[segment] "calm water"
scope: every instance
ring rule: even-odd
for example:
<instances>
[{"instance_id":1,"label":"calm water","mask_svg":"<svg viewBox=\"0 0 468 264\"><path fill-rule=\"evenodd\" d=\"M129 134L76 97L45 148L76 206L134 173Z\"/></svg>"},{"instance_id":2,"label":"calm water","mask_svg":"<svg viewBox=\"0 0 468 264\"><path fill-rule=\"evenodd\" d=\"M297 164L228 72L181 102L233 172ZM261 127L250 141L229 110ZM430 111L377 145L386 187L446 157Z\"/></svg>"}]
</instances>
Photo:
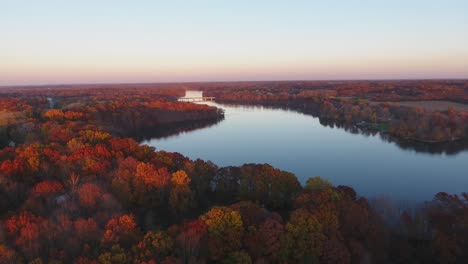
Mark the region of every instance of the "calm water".
<instances>
[{"instance_id":1,"label":"calm water","mask_svg":"<svg viewBox=\"0 0 468 264\"><path fill-rule=\"evenodd\" d=\"M403 150L393 143L382 140L379 135L371 136L349 133L340 128L333 128L322 126L317 118L292 111L255 107L237 107L221 105L214 103L206 103L225 109L225 120L213 126L161 139L154 139L143 142L162 150L179 152L193 159L199 158L212 161L219 166L240 165L247 163L268 163L278 168L295 173L301 182L312 176L322 176L336 185L350 185L361 195L369 197L388 196L399 201L419 201L431 199L438 192L460 193L468 190L468 150L454 155L418 153L412 150Z\"/></svg>"}]
</instances>

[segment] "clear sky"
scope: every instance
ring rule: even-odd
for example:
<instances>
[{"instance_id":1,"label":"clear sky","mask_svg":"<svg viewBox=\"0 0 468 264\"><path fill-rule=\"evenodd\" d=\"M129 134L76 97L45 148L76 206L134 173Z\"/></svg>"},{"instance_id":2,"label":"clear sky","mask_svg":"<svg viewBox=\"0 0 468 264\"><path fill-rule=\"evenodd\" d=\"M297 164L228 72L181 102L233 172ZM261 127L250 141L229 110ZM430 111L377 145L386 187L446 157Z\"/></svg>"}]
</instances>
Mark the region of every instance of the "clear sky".
<instances>
[{"instance_id":1,"label":"clear sky","mask_svg":"<svg viewBox=\"0 0 468 264\"><path fill-rule=\"evenodd\" d=\"M227 1L183 0L148 1L90 0L0 0L0 85L23 84L186 81L327 79L460 78L468 78L468 0L365 0L281 1L243 0Z\"/></svg>"}]
</instances>

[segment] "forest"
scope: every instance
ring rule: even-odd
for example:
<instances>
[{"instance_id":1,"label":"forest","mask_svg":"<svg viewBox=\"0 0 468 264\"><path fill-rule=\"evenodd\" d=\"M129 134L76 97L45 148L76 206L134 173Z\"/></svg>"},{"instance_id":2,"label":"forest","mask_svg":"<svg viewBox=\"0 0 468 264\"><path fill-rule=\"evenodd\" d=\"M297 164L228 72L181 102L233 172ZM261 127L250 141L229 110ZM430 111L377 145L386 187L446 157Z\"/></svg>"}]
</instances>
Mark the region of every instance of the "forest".
<instances>
[{"instance_id":1,"label":"forest","mask_svg":"<svg viewBox=\"0 0 468 264\"><path fill-rule=\"evenodd\" d=\"M207 95L216 96L219 102L239 104L255 104L288 108L316 116L329 122L336 122L344 126L356 126L389 134L397 138L432 143L439 143L459 140L462 141L468 138L468 81L457 80L431 81L340 81L318 82L272 82L246 83L233 87L234 84L221 84L209 86L205 88Z\"/></svg>"},{"instance_id":2,"label":"forest","mask_svg":"<svg viewBox=\"0 0 468 264\"><path fill-rule=\"evenodd\" d=\"M181 154L162 151L139 143L139 130L163 131L168 128L193 129L193 122L216 123L224 117L222 110L207 105L177 102L176 98L183 95L185 89L200 89L220 102L263 104L294 109L336 122L351 123L404 138L410 138L428 144L465 139L468 133L468 112L455 106L442 111L393 104L400 101L444 101L463 104L467 102L468 81L393 81L387 82L299 82L153 84L100 86L17 87L0 89L0 263L251 263L467 263L468 256L468 193L457 194L439 193L418 208L397 212L397 219L388 219L389 208L373 206L349 186L334 186L322 177L312 177L302 186L294 174L277 169L267 164L247 164L236 167L220 167L208 161L191 160Z\"/></svg>"}]
</instances>

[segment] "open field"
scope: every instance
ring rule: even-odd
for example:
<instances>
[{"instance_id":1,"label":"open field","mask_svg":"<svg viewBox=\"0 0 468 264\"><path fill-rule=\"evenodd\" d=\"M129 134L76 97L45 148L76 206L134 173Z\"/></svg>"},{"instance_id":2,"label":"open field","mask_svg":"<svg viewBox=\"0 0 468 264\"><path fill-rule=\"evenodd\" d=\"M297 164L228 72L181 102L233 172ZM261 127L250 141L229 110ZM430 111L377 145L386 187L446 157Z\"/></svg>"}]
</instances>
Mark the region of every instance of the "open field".
<instances>
[{"instance_id":1,"label":"open field","mask_svg":"<svg viewBox=\"0 0 468 264\"><path fill-rule=\"evenodd\" d=\"M405 106L416 107L421 107L431 111L444 111L448 109L449 107L453 107L456 111L468 111L468 104L457 103L448 101L406 101L402 102L390 102L390 104Z\"/></svg>"}]
</instances>

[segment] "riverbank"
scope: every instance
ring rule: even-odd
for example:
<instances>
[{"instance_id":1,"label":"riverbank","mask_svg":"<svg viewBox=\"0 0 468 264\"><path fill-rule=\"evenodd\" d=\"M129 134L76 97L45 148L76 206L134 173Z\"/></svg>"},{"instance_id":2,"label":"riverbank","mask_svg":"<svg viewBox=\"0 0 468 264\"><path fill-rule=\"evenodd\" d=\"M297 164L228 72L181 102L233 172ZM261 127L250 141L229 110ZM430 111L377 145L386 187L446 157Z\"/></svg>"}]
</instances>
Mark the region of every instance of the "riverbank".
<instances>
[{"instance_id":1,"label":"riverbank","mask_svg":"<svg viewBox=\"0 0 468 264\"><path fill-rule=\"evenodd\" d=\"M260 100L241 100L227 99L222 97L217 99L217 102L232 104L262 105L266 106L293 109L300 112L329 120L336 121L348 126L353 125L364 128L369 128L382 133L388 133L396 137L404 139L409 139L430 144L438 144L455 141L462 141L468 138L468 112L444 111L429 111L419 108L394 104L369 102L365 100L361 100L354 98L320 97L316 97L305 99L287 99L269 100L268 97Z\"/></svg>"}]
</instances>

